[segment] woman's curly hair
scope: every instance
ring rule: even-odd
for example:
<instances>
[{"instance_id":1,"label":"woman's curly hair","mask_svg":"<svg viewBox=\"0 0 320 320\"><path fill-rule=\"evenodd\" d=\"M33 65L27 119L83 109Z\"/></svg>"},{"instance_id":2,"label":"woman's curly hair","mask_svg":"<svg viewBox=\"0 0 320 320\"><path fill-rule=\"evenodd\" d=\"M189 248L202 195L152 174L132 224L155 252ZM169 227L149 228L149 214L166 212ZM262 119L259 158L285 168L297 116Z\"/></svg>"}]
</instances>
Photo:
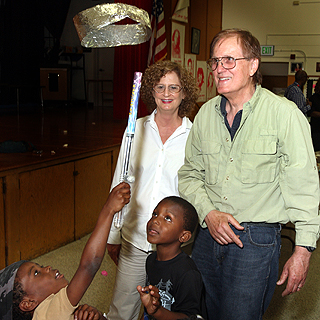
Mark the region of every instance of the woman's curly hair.
<instances>
[{"instance_id":1,"label":"woman's curly hair","mask_svg":"<svg viewBox=\"0 0 320 320\"><path fill-rule=\"evenodd\" d=\"M167 60L163 60L156 63L147 68L142 78L141 88L140 92L142 100L146 104L148 109L150 113L155 110L157 106L153 94L153 87L160 82L160 79L168 73L175 72L180 80L183 90L185 97L180 104L178 114L180 117L189 116L191 115L197 101L199 93L199 89L193 76L183 67L178 63Z\"/></svg>"},{"instance_id":2,"label":"woman's curly hair","mask_svg":"<svg viewBox=\"0 0 320 320\"><path fill-rule=\"evenodd\" d=\"M19 307L20 303L27 294L24 290L19 278L16 276L13 288L13 296L12 315L12 319L15 320L32 320L33 314L33 312L22 311Z\"/></svg>"}]
</instances>

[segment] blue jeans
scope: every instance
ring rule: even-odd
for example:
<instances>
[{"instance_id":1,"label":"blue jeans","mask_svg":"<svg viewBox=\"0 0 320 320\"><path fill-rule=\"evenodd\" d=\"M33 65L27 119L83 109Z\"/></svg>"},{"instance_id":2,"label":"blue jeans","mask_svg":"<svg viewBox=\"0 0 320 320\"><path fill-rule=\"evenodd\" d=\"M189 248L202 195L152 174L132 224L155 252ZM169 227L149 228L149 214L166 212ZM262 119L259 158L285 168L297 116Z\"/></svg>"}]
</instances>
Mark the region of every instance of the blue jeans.
<instances>
[{"instance_id":1,"label":"blue jeans","mask_svg":"<svg viewBox=\"0 0 320 320\"><path fill-rule=\"evenodd\" d=\"M281 241L281 226L275 227L269 227L251 224L242 223L244 230L240 231L231 226L236 235L239 235L243 245L242 249L233 243L228 245L220 245L211 236L208 229L199 228L199 232L195 240L192 253L192 257L202 275L206 290L206 300L208 315L208 320L256 320L261 319L269 304L275 289L278 276L278 271Z\"/></svg>"}]
</instances>

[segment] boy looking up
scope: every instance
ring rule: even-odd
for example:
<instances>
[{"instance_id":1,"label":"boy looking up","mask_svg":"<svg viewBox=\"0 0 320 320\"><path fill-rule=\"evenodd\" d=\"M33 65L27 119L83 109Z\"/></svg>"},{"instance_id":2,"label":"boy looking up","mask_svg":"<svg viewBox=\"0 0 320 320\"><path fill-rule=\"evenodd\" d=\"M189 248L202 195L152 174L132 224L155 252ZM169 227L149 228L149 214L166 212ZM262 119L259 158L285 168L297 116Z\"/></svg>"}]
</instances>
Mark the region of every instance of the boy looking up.
<instances>
[{"instance_id":1,"label":"boy looking up","mask_svg":"<svg viewBox=\"0 0 320 320\"><path fill-rule=\"evenodd\" d=\"M141 285L137 287L142 302L145 308L145 312L144 319L153 319L162 320L181 319L193 315L199 314L205 317L205 311L203 295L203 285L200 273L191 258L181 250L181 244L187 242L191 237L198 223L198 218L195 209L190 203L183 199L175 196L163 198L154 210L152 216L147 225L147 238L149 242L156 245L157 251L149 255L146 262L147 282L147 286L142 288Z\"/></svg>"},{"instance_id":2,"label":"boy looking up","mask_svg":"<svg viewBox=\"0 0 320 320\"><path fill-rule=\"evenodd\" d=\"M79 266L75 274L69 283L59 271L48 266L44 267L29 261L20 261L0 271L0 300L5 302L5 309L3 303L0 309L0 320L20 319L47 320L57 319L62 320L69 320L73 319L73 313L82 297L88 288L100 266L104 256L106 248L106 244L114 214L122 209L124 205L128 203L130 199L130 186L126 183L121 183L113 188L99 216L95 227L83 251ZM105 319L101 314L100 319Z\"/></svg>"}]
</instances>

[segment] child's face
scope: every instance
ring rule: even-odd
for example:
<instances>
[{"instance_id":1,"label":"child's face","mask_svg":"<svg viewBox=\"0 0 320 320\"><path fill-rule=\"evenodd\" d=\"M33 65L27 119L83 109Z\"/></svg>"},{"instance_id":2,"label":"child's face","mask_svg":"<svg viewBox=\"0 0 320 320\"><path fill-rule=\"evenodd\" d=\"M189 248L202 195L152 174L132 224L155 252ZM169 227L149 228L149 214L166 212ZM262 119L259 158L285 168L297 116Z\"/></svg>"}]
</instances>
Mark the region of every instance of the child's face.
<instances>
[{"instance_id":1,"label":"child's face","mask_svg":"<svg viewBox=\"0 0 320 320\"><path fill-rule=\"evenodd\" d=\"M32 262L26 262L21 265L18 271L17 275L21 281L22 286L28 297L33 299L40 303L50 295L58 292L64 287L68 285L68 281L64 277L57 269L52 269L50 266L44 267Z\"/></svg>"},{"instance_id":2,"label":"child's face","mask_svg":"<svg viewBox=\"0 0 320 320\"><path fill-rule=\"evenodd\" d=\"M179 205L175 203L168 200L162 200L154 210L152 217L148 222L147 227L147 239L149 243L156 244L170 244L178 241L184 230L183 227L184 222L183 219L183 213Z\"/></svg>"}]
</instances>

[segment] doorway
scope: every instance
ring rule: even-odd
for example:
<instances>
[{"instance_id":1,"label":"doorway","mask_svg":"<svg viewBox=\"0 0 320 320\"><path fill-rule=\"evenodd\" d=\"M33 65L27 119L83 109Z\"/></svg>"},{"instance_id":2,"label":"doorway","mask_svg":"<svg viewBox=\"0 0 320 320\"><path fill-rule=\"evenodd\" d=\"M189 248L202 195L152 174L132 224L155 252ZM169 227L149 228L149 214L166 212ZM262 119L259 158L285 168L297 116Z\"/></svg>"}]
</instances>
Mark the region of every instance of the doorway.
<instances>
[{"instance_id":1,"label":"doorway","mask_svg":"<svg viewBox=\"0 0 320 320\"><path fill-rule=\"evenodd\" d=\"M262 62L260 68L263 77L262 82L262 87L268 89L278 95L283 96L286 88L287 88L288 76L288 72L289 62Z\"/></svg>"}]
</instances>

